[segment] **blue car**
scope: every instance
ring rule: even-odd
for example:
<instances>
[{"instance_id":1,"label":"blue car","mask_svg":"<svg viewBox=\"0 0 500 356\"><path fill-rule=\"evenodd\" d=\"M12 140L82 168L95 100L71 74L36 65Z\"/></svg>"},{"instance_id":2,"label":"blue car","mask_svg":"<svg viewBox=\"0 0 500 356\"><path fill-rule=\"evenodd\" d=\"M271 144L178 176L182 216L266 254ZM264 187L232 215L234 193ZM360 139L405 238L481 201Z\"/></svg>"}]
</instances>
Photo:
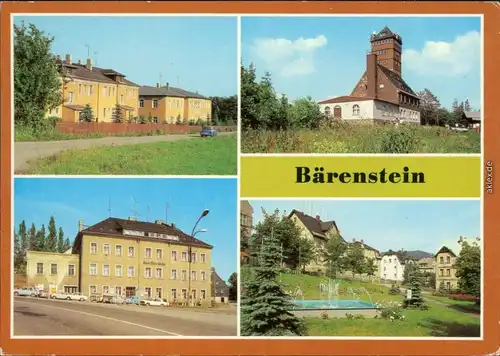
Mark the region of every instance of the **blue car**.
<instances>
[{"instance_id":1,"label":"blue car","mask_svg":"<svg viewBox=\"0 0 500 356\"><path fill-rule=\"evenodd\" d=\"M204 126L200 132L200 136L203 137L213 137L217 135L217 130L214 128L210 126L206 126L205 128Z\"/></svg>"},{"instance_id":2,"label":"blue car","mask_svg":"<svg viewBox=\"0 0 500 356\"><path fill-rule=\"evenodd\" d=\"M33 296L33 297L37 296L38 292L36 289L32 288L18 288L14 290L14 296Z\"/></svg>"},{"instance_id":3,"label":"blue car","mask_svg":"<svg viewBox=\"0 0 500 356\"><path fill-rule=\"evenodd\" d=\"M135 296L127 298L126 297L125 303L127 304L131 304L140 305L140 301L139 297Z\"/></svg>"}]
</instances>

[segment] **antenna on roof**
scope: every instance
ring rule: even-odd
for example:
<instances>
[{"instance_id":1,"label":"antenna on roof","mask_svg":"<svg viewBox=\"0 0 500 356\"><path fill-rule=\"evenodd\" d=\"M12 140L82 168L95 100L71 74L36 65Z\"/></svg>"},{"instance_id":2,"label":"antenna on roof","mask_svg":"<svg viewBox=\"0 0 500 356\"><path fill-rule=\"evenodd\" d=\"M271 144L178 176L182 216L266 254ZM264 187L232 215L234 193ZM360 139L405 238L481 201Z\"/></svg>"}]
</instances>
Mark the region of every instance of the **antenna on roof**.
<instances>
[{"instance_id":1,"label":"antenna on roof","mask_svg":"<svg viewBox=\"0 0 500 356\"><path fill-rule=\"evenodd\" d=\"M109 196L108 203L108 214L109 216L107 217L111 217L111 199Z\"/></svg>"},{"instance_id":2,"label":"antenna on roof","mask_svg":"<svg viewBox=\"0 0 500 356\"><path fill-rule=\"evenodd\" d=\"M87 44L85 44L85 46L87 49L87 58L90 58L90 46Z\"/></svg>"},{"instance_id":3,"label":"antenna on roof","mask_svg":"<svg viewBox=\"0 0 500 356\"><path fill-rule=\"evenodd\" d=\"M160 70L159 75L159 80L160 86L163 86L162 77L162 73Z\"/></svg>"},{"instance_id":4,"label":"antenna on roof","mask_svg":"<svg viewBox=\"0 0 500 356\"><path fill-rule=\"evenodd\" d=\"M98 63L98 52L94 52L95 61L94 59L95 65L99 64Z\"/></svg>"},{"instance_id":5,"label":"antenna on roof","mask_svg":"<svg viewBox=\"0 0 500 356\"><path fill-rule=\"evenodd\" d=\"M169 205L167 201L165 204L165 223L168 223L168 213Z\"/></svg>"},{"instance_id":6,"label":"antenna on roof","mask_svg":"<svg viewBox=\"0 0 500 356\"><path fill-rule=\"evenodd\" d=\"M176 77L177 81L177 86L180 87L180 77L178 76Z\"/></svg>"},{"instance_id":7,"label":"antenna on roof","mask_svg":"<svg viewBox=\"0 0 500 356\"><path fill-rule=\"evenodd\" d=\"M150 207L148 204L147 208L147 212L146 221L150 222L149 221L150 215Z\"/></svg>"},{"instance_id":8,"label":"antenna on roof","mask_svg":"<svg viewBox=\"0 0 500 356\"><path fill-rule=\"evenodd\" d=\"M139 215L137 208L137 204L138 202L135 197L131 197L132 201L132 207L131 212L132 210L132 215L137 218Z\"/></svg>"}]
</instances>

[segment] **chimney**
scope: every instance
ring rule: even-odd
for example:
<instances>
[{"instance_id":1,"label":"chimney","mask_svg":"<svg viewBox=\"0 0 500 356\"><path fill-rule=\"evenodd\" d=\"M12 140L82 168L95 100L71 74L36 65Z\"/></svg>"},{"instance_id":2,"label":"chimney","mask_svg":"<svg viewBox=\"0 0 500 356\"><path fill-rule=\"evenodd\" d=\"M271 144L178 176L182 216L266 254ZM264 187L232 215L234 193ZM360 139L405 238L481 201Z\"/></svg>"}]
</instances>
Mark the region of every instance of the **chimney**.
<instances>
[{"instance_id":1,"label":"chimney","mask_svg":"<svg viewBox=\"0 0 500 356\"><path fill-rule=\"evenodd\" d=\"M71 54L66 54L65 59L66 64L71 64L72 62Z\"/></svg>"},{"instance_id":2,"label":"chimney","mask_svg":"<svg viewBox=\"0 0 500 356\"><path fill-rule=\"evenodd\" d=\"M169 90L169 84L167 81L166 85L166 89Z\"/></svg>"},{"instance_id":3,"label":"chimney","mask_svg":"<svg viewBox=\"0 0 500 356\"><path fill-rule=\"evenodd\" d=\"M86 61L86 68L90 71L92 71L92 59L90 58L89 57Z\"/></svg>"},{"instance_id":4,"label":"chimney","mask_svg":"<svg viewBox=\"0 0 500 356\"><path fill-rule=\"evenodd\" d=\"M163 225L163 221L161 220L157 220L156 219L155 224L162 225Z\"/></svg>"},{"instance_id":5,"label":"chimney","mask_svg":"<svg viewBox=\"0 0 500 356\"><path fill-rule=\"evenodd\" d=\"M367 74L367 95L368 97L377 98L377 55L374 53L371 53L367 54L367 66L366 70Z\"/></svg>"},{"instance_id":6,"label":"chimney","mask_svg":"<svg viewBox=\"0 0 500 356\"><path fill-rule=\"evenodd\" d=\"M77 231L81 232L84 228L84 224L83 220L79 220L78 225L79 223L79 230Z\"/></svg>"},{"instance_id":7,"label":"chimney","mask_svg":"<svg viewBox=\"0 0 500 356\"><path fill-rule=\"evenodd\" d=\"M128 218L129 221L136 221L136 217L131 216L131 217Z\"/></svg>"},{"instance_id":8,"label":"chimney","mask_svg":"<svg viewBox=\"0 0 500 356\"><path fill-rule=\"evenodd\" d=\"M357 241L356 240L354 237L352 240L353 243Z\"/></svg>"},{"instance_id":9,"label":"chimney","mask_svg":"<svg viewBox=\"0 0 500 356\"><path fill-rule=\"evenodd\" d=\"M316 219L319 223L321 220L320 215L316 215Z\"/></svg>"},{"instance_id":10,"label":"chimney","mask_svg":"<svg viewBox=\"0 0 500 356\"><path fill-rule=\"evenodd\" d=\"M175 223L171 223L171 227L174 228L176 227Z\"/></svg>"},{"instance_id":11,"label":"chimney","mask_svg":"<svg viewBox=\"0 0 500 356\"><path fill-rule=\"evenodd\" d=\"M462 243L464 241L464 237L462 236L461 235L458 242L459 244Z\"/></svg>"},{"instance_id":12,"label":"chimney","mask_svg":"<svg viewBox=\"0 0 500 356\"><path fill-rule=\"evenodd\" d=\"M160 83L158 81L156 84L157 89L158 88L160 87Z\"/></svg>"},{"instance_id":13,"label":"chimney","mask_svg":"<svg viewBox=\"0 0 500 356\"><path fill-rule=\"evenodd\" d=\"M78 64L81 65L82 63L81 59L78 59Z\"/></svg>"},{"instance_id":14,"label":"chimney","mask_svg":"<svg viewBox=\"0 0 500 356\"><path fill-rule=\"evenodd\" d=\"M360 240L361 244L364 244L364 240L362 239Z\"/></svg>"}]
</instances>

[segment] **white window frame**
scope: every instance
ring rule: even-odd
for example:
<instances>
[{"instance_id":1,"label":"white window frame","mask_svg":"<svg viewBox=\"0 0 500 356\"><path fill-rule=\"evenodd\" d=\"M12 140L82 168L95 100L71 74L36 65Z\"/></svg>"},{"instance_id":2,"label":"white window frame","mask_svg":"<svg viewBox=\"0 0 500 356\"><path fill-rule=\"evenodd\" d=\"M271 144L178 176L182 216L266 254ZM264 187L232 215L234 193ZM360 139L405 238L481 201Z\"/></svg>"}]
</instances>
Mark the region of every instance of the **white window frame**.
<instances>
[{"instance_id":1,"label":"white window frame","mask_svg":"<svg viewBox=\"0 0 500 356\"><path fill-rule=\"evenodd\" d=\"M140 99L139 102L139 108L144 108L144 99Z\"/></svg>"},{"instance_id":2,"label":"white window frame","mask_svg":"<svg viewBox=\"0 0 500 356\"><path fill-rule=\"evenodd\" d=\"M151 286L145 286L144 289L144 295L147 296L147 293L146 292L148 288L150 290L150 294L149 297L152 297L153 295L152 291L153 293L153 291Z\"/></svg>"},{"instance_id":3,"label":"white window frame","mask_svg":"<svg viewBox=\"0 0 500 356\"><path fill-rule=\"evenodd\" d=\"M156 248L156 258L159 260L163 260L164 255L163 252L163 248ZM160 252L161 256L159 258L158 252Z\"/></svg>"},{"instance_id":4,"label":"white window frame","mask_svg":"<svg viewBox=\"0 0 500 356\"><path fill-rule=\"evenodd\" d=\"M188 278L188 274L187 276L188 271L184 269L182 270L181 271L181 280L187 280ZM184 279L183 277L184 274Z\"/></svg>"},{"instance_id":5,"label":"white window frame","mask_svg":"<svg viewBox=\"0 0 500 356\"><path fill-rule=\"evenodd\" d=\"M76 265L74 264L68 264L67 273L68 276L75 276L76 274ZM70 274L70 266L73 266L73 274Z\"/></svg>"},{"instance_id":6,"label":"white window frame","mask_svg":"<svg viewBox=\"0 0 500 356\"><path fill-rule=\"evenodd\" d=\"M36 267L36 274L39 275L44 275L44 263L42 262L37 262ZM41 273L39 273L38 268L39 264L41 264Z\"/></svg>"},{"instance_id":7,"label":"white window frame","mask_svg":"<svg viewBox=\"0 0 500 356\"><path fill-rule=\"evenodd\" d=\"M115 276L118 277L123 277L123 266L120 264L116 264L115 267ZM120 274L117 273L118 269L119 266Z\"/></svg>"},{"instance_id":8,"label":"white window frame","mask_svg":"<svg viewBox=\"0 0 500 356\"><path fill-rule=\"evenodd\" d=\"M155 297L161 298L162 299L164 298L163 289L162 287L155 287ZM160 290L161 296L158 296L157 293L158 290Z\"/></svg>"},{"instance_id":9,"label":"white window frame","mask_svg":"<svg viewBox=\"0 0 500 356\"><path fill-rule=\"evenodd\" d=\"M171 253L171 261L178 261L178 257L177 250L172 250Z\"/></svg>"},{"instance_id":10,"label":"white window frame","mask_svg":"<svg viewBox=\"0 0 500 356\"><path fill-rule=\"evenodd\" d=\"M152 272L153 272L151 267L145 267L144 272L144 277L150 279L148 278L152 278L153 274ZM148 277L147 273L148 269L150 271L150 275Z\"/></svg>"},{"instance_id":11,"label":"white window frame","mask_svg":"<svg viewBox=\"0 0 500 356\"><path fill-rule=\"evenodd\" d=\"M103 246L103 255L107 256L111 254L111 245L108 243L104 243ZM107 254L106 252L106 246L108 250Z\"/></svg>"},{"instance_id":12,"label":"white window frame","mask_svg":"<svg viewBox=\"0 0 500 356\"><path fill-rule=\"evenodd\" d=\"M98 255L98 243L96 242L90 242L89 248L91 256L92 255ZM95 253L92 252L92 246L95 246Z\"/></svg>"},{"instance_id":13,"label":"white window frame","mask_svg":"<svg viewBox=\"0 0 500 356\"><path fill-rule=\"evenodd\" d=\"M203 270L201 270L200 273L200 280L205 281L206 281L206 272Z\"/></svg>"},{"instance_id":14,"label":"white window frame","mask_svg":"<svg viewBox=\"0 0 500 356\"><path fill-rule=\"evenodd\" d=\"M102 276L110 277L109 276L111 275L110 266L109 264L103 264L102 269ZM105 268L107 265L107 274L105 274Z\"/></svg>"},{"instance_id":15,"label":"white window frame","mask_svg":"<svg viewBox=\"0 0 500 356\"><path fill-rule=\"evenodd\" d=\"M133 246L129 245L127 249L127 256L133 258L135 257L135 246ZM132 255L130 255L130 249L132 249Z\"/></svg>"},{"instance_id":16,"label":"white window frame","mask_svg":"<svg viewBox=\"0 0 500 356\"><path fill-rule=\"evenodd\" d=\"M170 295L171 299L177 299L177 288L171 288L171 297Z\"/></svg>"},{"instance_id":17,"label":"white window frame","mask_svg":"<svg viewBox=\"0 0 500 356\"><path fill-rule=\"evenodd\" d=\"M200 256L200 263L206 263L206 253L201 253Z\"/></svg>"},{"instance_id":18,"label":"white window frame","mask_svg":"<svg viewBox=\"0 0 500 356\"><path fill-rule=\"evenodd\" d=\"M207 299L207 290L205 289L201 289L200 292L200 299L205 300ZM202 296L203 292L204 294L203 299Z\"/></svg>"},{"instance_id":19,"label":"white window frame","mask_svg":"<svg viewBox=\"0 0 500 356\"><path fill-rule=\"evenodd\" d=\"M116 244L115 247L115 256L120 257L123 255L123 246L119 244ZM120 254L117 253L118 249L119 246L120 248Z\"/></svg>"},{"instance_id":20,"label":"white window frame","mask_svg":"<svg viewBox=\"0 0 500 356\"><path fill-rule=\"evenodd\" d=\"M152 258L152 248L150 247L146 247L145 250L145 258ZM149 257L148 255L148 251L147 253L148 249L150 253L149 252Z\"/></svg>"},{"instance_id":21,"label":"white window frame","mask_svg":"<svg viewBox=\"0 0 500 356\"><path fill-rule=\"evenodd\" d=\"M51 261L50 266L50 275L57 275L58 273L58 264L56 263L52 263ZM53 273L53 269L51 268L55 265L56 266L55 271L57 273Z\"/></svg>"},{"instance_id":22,"label":"white window frame","mask_svg":"<svg viewBox=\"0 0 500 356\"><path fill-rule=\"evenodd\" d=\"M129 266L131 265L127 266L127 277L130 278L136 277L135 276L135 266ZM130 273L128 272L132 271L132 273Z\"/></svg>"},{"instance_id":23,"label":"white window frame","mask_svg":"<svg viewBox=\"0 0 500 356\"><path fill-rule=\"evenodd\" d=\"M119 295L121 296L123 292L123 289L121 285L117 285L116 287L115 285L115 294ZM120 289L120 293L117 293L117 290Z\"/></svg>"},{"instance_id":24,"label":"white window frame","mask_svg":"<svg viewBox=\"0 0 500 356\"><path fill-rule=\"evenodd\" d=\"M152 108L157 108L159 107L159 103L158 99L153 99L152 102Z\"/></svg>"},{"instance_id":25,"label":"white window frame","mask_svg":"<svg viewBox=\"0 0 500 356\"><path fill-rule=\"evenodd\" d=\"M156 267L155 270L155 278L159 279L163 279L163 268L161 267ZM160 276L158 276L158 271L160 271Z\"/></svg>"},{"instance_id":26,"label":"white window frame","mask_svg":"<svg viewBox=\"0 0 500 356\"><path fill-rule=\"evenodd\" d=\"M90 296L94 293L98 294L96 293L98 293L98 289L97 285L91 284L93 285L89 285L89 296ZM96 288L95 289L95 292L92 292L92 287Z\"/></svg>"},{"instance_id":27,"label":"white window frame","mask_svg":"<svg viewBox=\"0 0 500 356\"><path fill-rule=\"evenodd\" d=\"M192 270L191 273L191 279L192 281L196 281L197 279L197 275L196 270Z\"/></svg>"},{"instance_id":28,"label":"white window frame","mask_svg":"<svg viewBox=\"0 0 500 356\"><path fill-rule=\"evenodd\" d=\"M102 288L102 294L105 294L105 288L107 288L107 292L108 294L110 290L110 286L108 285L103 285Z\"/></svg>"},{"instance_id":29,"label":"white window frame","mask_svg":"<svg viewBox=\"0 0 500 356\"><path fill-rule=\"evenodd\" d=\"M98 274L98 264L96 263L89 263L89 275L93 276L97 276ZM92 270L92 266L95 266L95 272L93 275Z\"/></svg>"},{"instance_id":30,"label":"white window frame","mask_svg":"<svg viewBox=\"0 0 500 356\"><path fill-rule=\"evenodd\" d=\"M171 269L171 278L169 279L174 280L178 280L177 269ZM175 273L175 279L174 276L174 271Z\"/></svg>"}]
</instances>

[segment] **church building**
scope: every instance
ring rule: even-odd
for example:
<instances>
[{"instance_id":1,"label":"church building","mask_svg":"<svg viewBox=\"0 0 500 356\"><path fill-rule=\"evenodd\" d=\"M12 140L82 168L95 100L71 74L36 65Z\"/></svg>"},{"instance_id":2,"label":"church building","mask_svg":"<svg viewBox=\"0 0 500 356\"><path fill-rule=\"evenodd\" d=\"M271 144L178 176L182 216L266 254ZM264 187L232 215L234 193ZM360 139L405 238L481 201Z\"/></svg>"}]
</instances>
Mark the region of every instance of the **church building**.
<instances>
[{"instance_id":1,"label":"church building","mask_svg":"<svg viewBox=\"0 0 500 356\"><path fill-rule=\"evenodd\" d=\"M402 37L392 32L387 26L378 33L373 33L370 39L371 49L366 58L366 70L354 88L350 95L333 98L319 102L321 112L330 117L347 121L395 122L420 124L420 98L402 78Z\"/></svg>"}]
</instances>

